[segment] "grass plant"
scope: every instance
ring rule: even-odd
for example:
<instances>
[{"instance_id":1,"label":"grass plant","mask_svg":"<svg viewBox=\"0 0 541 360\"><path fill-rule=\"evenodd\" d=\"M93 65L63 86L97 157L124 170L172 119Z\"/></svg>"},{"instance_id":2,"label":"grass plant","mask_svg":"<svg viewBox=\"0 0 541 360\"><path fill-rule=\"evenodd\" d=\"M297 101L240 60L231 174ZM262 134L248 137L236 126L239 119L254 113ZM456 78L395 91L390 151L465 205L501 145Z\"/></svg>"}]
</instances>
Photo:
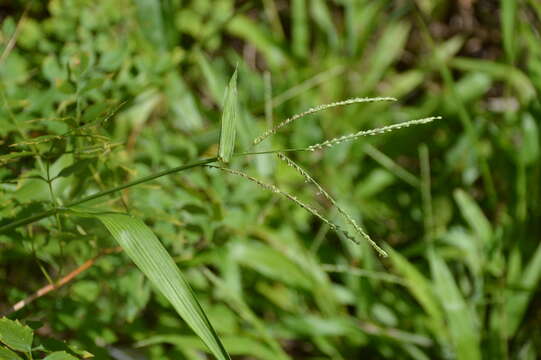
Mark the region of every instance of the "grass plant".
<instances>
[{"instance_id":1,"label":"grass plant","mask_svg":"<svg viewBox=\"0 0 541 360\"><path fill-rule=\"evenodd\" d=\"M0 359L212 359L475 359L533 360L540 357L539 312L541 184L540 137L541 101L541 9L535 0L497 2L298 0L290 1L66 0L32 1L13 0L0 5L0 326Z\"/></svg>"}]
</instances>

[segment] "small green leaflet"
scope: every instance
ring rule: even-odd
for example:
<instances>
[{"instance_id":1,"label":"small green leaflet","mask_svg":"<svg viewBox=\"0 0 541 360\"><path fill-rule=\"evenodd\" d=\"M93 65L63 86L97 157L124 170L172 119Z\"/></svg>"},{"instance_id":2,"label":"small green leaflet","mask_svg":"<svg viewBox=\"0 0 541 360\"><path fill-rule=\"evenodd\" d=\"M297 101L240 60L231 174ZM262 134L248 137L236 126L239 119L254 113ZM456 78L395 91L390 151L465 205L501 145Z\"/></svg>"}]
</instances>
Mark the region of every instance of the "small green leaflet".
<instances>
[{"instance_id":1,"label":"small green leaflet","mask_svg":"<svg viewBox=\"0 0 541 360\"><path fill-rule=\"evenodd\" d=\"M58 351L48 355L44 360L78 360L77 358L71 355L64 351Z\"/></svg>"},{"instance_id":2,"label":"small green leaflet","mask_svg":"<svg viewBox=\"0 0 541 360\"><path fill-rule=\"evenodd\" d=\"M5 360L22 360L22 358L18 356L18 355L7 348L0 346L0 359Z\"/></svg>"},{"instance_id":3,"label":"small green leaflet","mask_svg":"<svg viewBox=\"0 0 541 360\"><path fill-rule=\"evenodd\" d=\"M30 352L31 350L33 339L33 332L31 328L22 324L18 321L11 320L3 317L0 321L0 343L2 343L14 350L24 352Z\"/></svg>"},{"instance_id":4,"label":"small green leaflet","mask_svg":"<svg viewBox=\"0 0 541 360\"><path fill-rule=\"evenodd\" d=\"M228 163L234 151L236 134L236 125L238 114L237 83L237 68L234 73L225 92L224 102L221 123L221 127L218 159L224 163Z\"/></svg>"},{"instance_id":5,"label":"small green leaflet","mask_svg":"<svg viewBox=\"0 0 541 360\"><path fill-rule=\"evenodd\" d=\"M202 340L217 359L222 360L229 360L230 358L187 282L173 260L154 233L139 219L124 214L112 213L93 214L102 222L131 259L152 283L168 300L179 314Z\"/></svg>"}]
</instances>

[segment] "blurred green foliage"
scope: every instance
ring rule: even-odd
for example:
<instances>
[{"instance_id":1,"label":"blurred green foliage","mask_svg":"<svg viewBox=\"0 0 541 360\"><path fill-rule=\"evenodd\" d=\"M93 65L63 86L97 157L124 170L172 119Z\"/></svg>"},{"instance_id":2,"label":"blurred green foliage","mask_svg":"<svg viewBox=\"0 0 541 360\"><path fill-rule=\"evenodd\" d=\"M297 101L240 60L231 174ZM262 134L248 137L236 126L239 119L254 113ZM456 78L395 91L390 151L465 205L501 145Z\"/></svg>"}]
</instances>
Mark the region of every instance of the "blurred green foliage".
<instances>
[{"instance_id":1,"label":"blurred green foliage","mask_svg":"<svg viewBox=\"0 0 541 360\"><path fill-rule=\"evenodd\" d=\"M302 209L246 181L209 169L194 169L154 180L87 204L92 207L128 213L143 220L159 238L182 271L229 353L236 359L536 359L540 357L541 195L540 129L541 53L541 7L536 0L468 1L269 0L238 2L231 0L60 0L0 2L0 226L174 166L217 155L225 88L238 63L236 152L305 147L339 135L437 114L444 118L432 124L335 146L327 150L291 154L390 254L389 258L379 258L367 244L354 245ZM123 253L102 253L117 244L98 220L64 213L0 234L0 311L36 329L33 352L53 351L85 357L73 347L85 349L100 359L201 359L209 351ZM304 179L271 155L232 157L229 164L318 206L318 210L337 221L340 215L304 183ZM358 96L394 96L398 103L365 103L323 112L297 121L254 149L250 141L273 124L313 106ZM10 307L93 259L93 265L66 284L12 313ZM0 338L0 357L13 358L15 348Z\"/></svg>"}]
</instances>

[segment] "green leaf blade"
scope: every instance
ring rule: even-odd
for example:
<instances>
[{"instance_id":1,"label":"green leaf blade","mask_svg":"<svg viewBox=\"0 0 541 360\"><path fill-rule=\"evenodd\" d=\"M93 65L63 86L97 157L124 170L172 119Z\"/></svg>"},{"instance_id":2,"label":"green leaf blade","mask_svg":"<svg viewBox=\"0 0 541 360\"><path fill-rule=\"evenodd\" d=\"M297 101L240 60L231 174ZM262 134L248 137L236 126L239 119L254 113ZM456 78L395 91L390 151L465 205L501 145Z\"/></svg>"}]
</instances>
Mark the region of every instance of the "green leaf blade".
<instances>
[{"instance_id":1,"label":"green leaf blade","mask_svg":"<svg viewBox=\"0 0 541 360\"><path fill-rule=\"evenodd\" d=\"M461 189L456 189L453 194L462 215L466 221L474 231L478 237L483 243L488 244L491 242L493 235L492 226L484 214L481 208L470 195Z\"/></svg>"},{"instance_id":2,"label":"green leaf blade","mask_svg":"<svg viewBox=\"0 0 541 360\"><path fill-rule=\"evenodd\" d=\"M481 342L476 314L467 303L460 291L451 271L444 260L435 252L430 252L429 259L434 288L446 315L451 341L458 360L479 360L482 358L481 353Z\"/></svg>"},{"instance_id":3,"label":"green leaf blade","mask_svg":"<svg viewBox=\"0 0 541 360\"><path fill-rule=\"evenodd\" d=\"M33 340L33 332L31 328L22 324L18 321L11 320L3 317L0 321L0 342L6 345L12 349L18 351L30 353L31 349Z\"/></svg>"},{"instance_id":4,"label":"green leaf blade","mask_svg":"<svg viewBox=\"0 0 541 360\"><path fill-rule=\"evenodd\" d=\"M7 348L1 347L0 345L0 359L5 360L21 360L23 359Z\"/></svg>"},{"instance_id":5,"label":"green leaf blade","mask_svg":"<svg viewBox=\"0 0 541 360\"><path fill-rule=\"evenodd\" d=\"M437 302L436 295L431 287L428 279L405 257L390 247L385 248L389 253L391 262L396 271L405 279L407 285L415 299L419 302L428 315L436 322L440 329L443 327L444 321L441 309Z\"/></svg>"},{"instance_id":6,"label":"green leaf blade","mask_svg":"<svg viewBox=\"0 0 541 360\"><path fill-rule=\"evenodd\" d=\"M224 163L228 163L234 151L236 134L236 125L238 116L237 81L237 69L236 69L230 81L225 93L223 110L221 122L221 127L219 149L218 159Z\"/></svg>"},{"instance_id":7,"label":"green leaf blade","mask_svg":"<svg viewBox=\"0 0 541 360\"><path fill-rule=\"evenodd\" d=\"M531 259L520 276L518 287L520 291L515 291L508 295L507 301L505 305L508 319L507 327L506 331L509 337L516 333L523 319L527 309L533 297L541 279L541 244L537 246L537 247Z\"/></svg>"},{"instance_id":8,"label":"green leaf blade","mask_svg":"<svg viewBox=\"0 0 541 360\"><path fill-rule=\"evenodd\" d=\"M167 298L179 314L194 331L200 337L217 359L224 360L229 360L230 358L187 282L175 263L161 243L151 230L140 220L124 214L101 214L96 217L102 222L136 265L150 280L153 285Z\"/></svg>"},{"instance_id":9,"label":"green leaf blade","mask_svg":"<svg viewBox=\"0 0 541 360\"><path fill-rule=\"evenodd\" d=\"M77 358L71 355L64 351L57 351L48 355L44 360L77 360Z\"/></svg>"}]
</instances>

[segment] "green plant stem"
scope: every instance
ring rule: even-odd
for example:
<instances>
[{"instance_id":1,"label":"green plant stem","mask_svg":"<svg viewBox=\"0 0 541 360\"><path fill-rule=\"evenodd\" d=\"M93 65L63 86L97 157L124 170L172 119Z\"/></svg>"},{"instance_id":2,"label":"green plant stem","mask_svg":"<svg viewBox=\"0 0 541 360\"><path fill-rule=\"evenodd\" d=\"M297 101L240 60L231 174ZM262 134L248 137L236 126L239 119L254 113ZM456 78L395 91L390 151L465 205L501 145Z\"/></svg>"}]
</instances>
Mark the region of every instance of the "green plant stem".
<instances>
[{"instance_id":1,"label":"green plant stem","mask_svg":"<svg viewBox=\"0 0 541 360\"><path fill-rule=\"evenodd\" d=\"M425 238L431 243L434 238L434 220L432 204L431 186L430 169L430 157L428 147L426 144L422 144L419 148L419 158L421 170L421 194L423 207Z\"/></svg>"},{"instance_id":2,"label":"green plant stem","mask_svg":"<svg viewBox=\"0 0 541 360\"><path fill-rule=\"evenodd\" d=\"M92 200L106 196L127 188L151 181L160 177L207 164L218 161L218 157L214 157L210 158L202 159L189 164L163 170L110 189L102 191L75 201L73 201L63 206L53 208L32 216L17 220L0 227L0 234L11 230L40 220L67 210L70 208ZM307 148L290 149L286 149L250 152L238 153L231 155L234 157L267 154L271 154L287 152L311 151Z\"/></svg>"},{"instance_id":3,"label":"green plant stem","mask_svg":"<svg viewBox=\"0 0 541 360\"><path fill-rule=\"evenodd\" d=\"M296 152L307 151L311 151L310 149L306 148L292 148L288 149L270 150L263 151L247 152L242 153L238 153L231 155L234 157L240 156L257 155L270 154L274 154L288 152Z\"/></svg>"},{"instance_id":4,"label":"green plant stem","mask_svg":"<svg viewBox=\"0 0 541 360\"><path fill-rule=\"evenodd\" d=\"M161 177L192 168L218 161L217 157L202 159L189 164L163 170L158 172L135 180L113 188L96 193L78 200L73 201L63 206L53 208L35 215L12 222L0 227L0 234L9 231L18 227L26 225L57 214L70 208L92 200L106 196L127 188L138 185L142 183L148 182ZM258 152L250 152L233 154L233 156L242 156L264 154L270 154L279 152L298 151L305 151L308 149L284 149L282 150L274 150Z\"/></svg>"},{"instance_id":5,"label":"green plant stem","mask_svg":"<svg viewBox=\"0 0 541 360\"><path fill-rule=\"evenodd\" d=\"M217 161L217 157L203 159L184 165L163 170L110 189L96 193L78 200L69 203L62 207L56 207L35 215L15 221L0 227L0 233L4 233L8 231L40 220L66 210L70 208L95 199L106 196L127 188L138 185L142 183L148 182L161 177L192 168L208 164Z\"/></svg>"},{"instance_id":6,"label":"green plant stem","mask_svg":"<svg viewBox=\"0 0 541 360\"><path fill-rule=\"evenodd\" d=\"M370 144L366 144L364 147L364 150L368 156L369 156L381 165L390 171L396 176L415 188L419 188L421 184L420 180L414 175L399 165L385 154Z\"/></svg>"},{"instance_id":7,"label":"green plant stem","mask_svg":"<svg viewBox=\"0 0 541 360\"><path fill-rule=\"evenodd\" d=\"M146 176L125 184L118 186L114 188L97 193L76 201L70 203L66 205L67 208L105 196L109 195L118 191L143 183L148 182L161 177L192 168L208 164L217 161L217 157L208 158L199 160L189 164L163 170L153 174Z\"/></svg>"}]
</instances>

